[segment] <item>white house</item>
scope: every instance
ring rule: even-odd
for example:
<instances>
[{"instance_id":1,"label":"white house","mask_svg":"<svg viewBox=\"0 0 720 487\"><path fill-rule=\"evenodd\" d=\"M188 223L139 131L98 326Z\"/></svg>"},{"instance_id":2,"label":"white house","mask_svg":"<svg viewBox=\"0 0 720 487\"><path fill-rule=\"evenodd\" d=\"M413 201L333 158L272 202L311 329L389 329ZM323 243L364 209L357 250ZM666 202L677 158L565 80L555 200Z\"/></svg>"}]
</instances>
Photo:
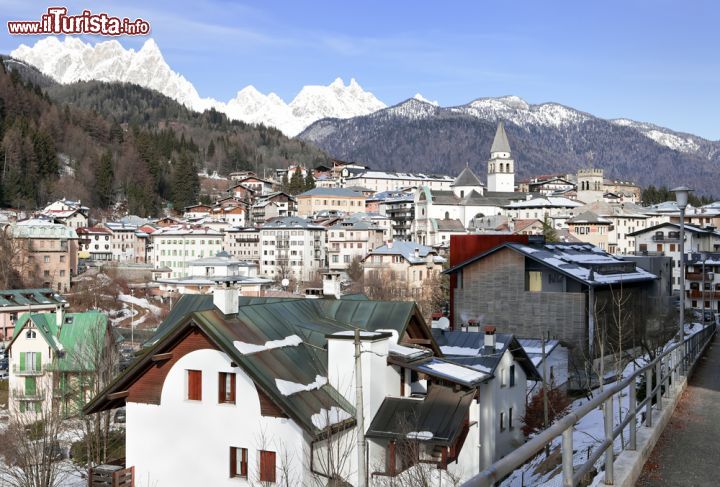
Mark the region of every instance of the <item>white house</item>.
<instances>
[{"instance_id":1,"label":"white house","mask_svg":"<svg viewBox=\"0 0 720 487\"><path fill-rule=\"evenodd\" d=\"M211 230L206 227L186 225L175 225L160 228L150 236L153 249L152 263L156 269L166 267L171 269L171 277L184 277L189 275L189 262L199 258L212 256L223 250L223 232Z\"/></svg>"},{"instance_id":2,"label":"white house","mask_svg":"<svg viewBox=\"0 0 720 487\"><path fill-rule=\"evenodd\" d=\"M188 275L181 277L160 278L156 280L160 286L160 291L164 293L195 294L209 294L215 284L221 281L231 282L238 288L240 295L259 296L273 281L269 279L258 277L258 264L234 259L229 253L222 251L213 256L198 259L188 262Z\"/></svg>"},{"instance_id":3,"label":"white house","mask_svg":"<svg viewBox=\"0 0 720 487\"><path fill-rule=\"evenodd\" d=\"M359 427L366 438L366 471L370 485L379 485L389 477L408 474L408 469L426 469L435 476L446 471L464 481L518 444L526 378L537 379L537 372L512 335L481 337L483 344L473 356L456 358L473 364L467 366L445 357L414 303L355 300L238 298L229 288L218 288L214 296L184 297L176 305L185 311L166 318L145 354L85 407L86 414L126 406L126 461L138 479L150 479L158 487L185 485L233 486L239 483L327 484L327 477L358 486L357 435ZM356 419L355 380L361 370L363 419ZM409 438L419 453L408 465L402 449ZM358 331L359 369L355 366L355 327ZM336 463L327 461L330 452L348 460Z\"/></svg>"},{"instance_id":4,"label":"white house","mask_svg":"<svg viewBox=\"0 0 720 487\"><path fill-rule=\"evenodd\" d=\"M259 228L253 227L231 227L223 229L223 250L227 252L231 255L241 260L249 261L259 263L261 250L260 239L260 232Z\"/></svg>"},{"instance_id":5,"label":"white house","mask_svg":"<svg viewBox=\"0 0 720 487\"><path fill-rule=\"evenodd\" d=\"M260 266L261 275L277 280L288 279L305 282L320 278L319 272L325 265L325 227L311 222L301 217L286 217L275 219L262 225L260 232L261 245Z\"/></svg>"},{"instance_id":6,"label":"white house","mask_svg":"<svg viewBox=\"0 0 720 487\"><path fill-rule=\"evenodd\" d=\"M347 217L328 227L327 232L327 251L330 270L345 270L354 258L363 258L370 251L383 244L385 230L376 223L366 218L354 217Z\"/></svg>"},{"instance_id":7,"label":"white house","mask_svg":"<svg viewBox=\"0 0 720 487\"><path fill-rule=\"evenodd\" d=\"M75 229L88 226L88 222L89 208L82 205L80 201L69 200L64 198L47 205L40 213L42 216Z\"/></svg>"}]
</instances>

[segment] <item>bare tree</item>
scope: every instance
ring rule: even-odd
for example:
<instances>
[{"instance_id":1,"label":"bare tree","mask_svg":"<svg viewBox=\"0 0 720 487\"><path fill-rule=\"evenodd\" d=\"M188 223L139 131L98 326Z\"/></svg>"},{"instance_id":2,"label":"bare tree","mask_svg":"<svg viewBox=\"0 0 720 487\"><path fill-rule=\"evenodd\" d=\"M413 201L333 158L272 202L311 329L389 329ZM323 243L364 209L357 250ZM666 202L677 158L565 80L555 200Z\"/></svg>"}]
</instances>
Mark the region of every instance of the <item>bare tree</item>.
<instances>
[{"instance_id":1,"label":"bare tree","mask_svg":"<svg viewBox=\"0 0 720 487\"><path fill-rule=\"evenodd\" d=\"M32 410L21 410L12 407L8 427L0 436L0 451L5 461L0 463L0 475L4 481L3 485L14 487L59 487L65 480L68 468L62 460L62 452L60 446L60 437L65 427L59 409L49 400L34 402ZM40 397L50 397L46 390L38 390Z\"/></svg>"},{"instance_id":2,"label":"bare tree","mask_svg":"<svg viewBox=\"0 0 720 487\"><path fill-rule=\"evenodd\" d=\"M37 267L30 255L29 248L29 243L27 239L15 239L11 236L9 226L4 229L0 230L0 289L15 289L37 285Z\"/></svg>"},{"instance_id":3,"label":"bare tree","mask_svg":"<svg viewBox=\"0 0 720 487\"><path fill-rule=\"evenodd\" d=\"M78 416L83 438L76 461L83 469L116 460L112 455L124 446L124 434L112 434L112 416L115 411L109 410L87 415L83 414L82 407L90 399L97 396L115 377L119 369L119 353L114 333L109 323L104 320L88 328L82 341L69 351L64 359L65 366L56 379L56 383L64 397L63 408L68 416ZM77 410L72 410L72 404L78 405Z\"/></svg>"}]
</instances>

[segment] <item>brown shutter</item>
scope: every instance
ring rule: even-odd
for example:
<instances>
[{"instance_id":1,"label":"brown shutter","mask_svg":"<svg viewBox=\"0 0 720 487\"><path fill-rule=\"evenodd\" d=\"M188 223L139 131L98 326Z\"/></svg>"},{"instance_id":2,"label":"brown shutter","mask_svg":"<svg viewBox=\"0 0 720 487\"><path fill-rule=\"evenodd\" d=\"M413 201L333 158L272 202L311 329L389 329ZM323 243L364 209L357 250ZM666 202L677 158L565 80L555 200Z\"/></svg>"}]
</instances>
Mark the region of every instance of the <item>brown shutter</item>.
<instances>
[{"instance_id":1,"label":"brown shutter","mask_svg":"<svg viewBox=\"0 0 720 487\"><path fill-rule=\"evenodd\" d=\"M232 373L231 375L230 373L230 397L229 402L234 403L235 403L236 397L236 384L235 377L236 379L236 374Z\"/></svg>"},{"instance_id":2,"label":"brown shutter","mask_svg":"<svg viewBox=\"0 0 720 487\"><path fill-rule=\"evenodd\" d=\"M260 480L266 482L275 482L276 466L275 464L276 458L275 452L269 451L260 451Z\"/></svg>"},{"instance_id":3,"label":"brown shutter","mask_svg":"<svg viewBox=\"0 0 720 487\"><path fill-rule=\"evenodd\" d=\"M234 477L237 476L236 466L237 464L237 449L234 447L230 447L230 477Z\"/></svg>"},{"instance_id":4,"label":"brown shutter","mask_svg":"<svg viewBox=\"0 0 720 487\"><path fill-rule=\"evenodd\" d=\"M247 449L243 448L241 450L242 459L241 468L241 476L245 478L247 478L248 474L247 469Z\"/></svg>"},{"instance_id":5,"label":"brown shutter","mask_svg":"<svg viewBox=\"0 0 720 487\"><path fill-rule=\"evenodd\" d=\"M225 401L225 374L221 372L221 373L218 374L218 402L220 403L224 403Z\"/></svg>"},{"instance_id":6,"label":"brown shutter","mask_svg":"<svg viewBox=\"0 0 720 487\"><path fill-rule=\"evenodd\" d=\"M197 370L188 370L188 400L202 400L202 372Z\"/></svg>"}]
</instances>

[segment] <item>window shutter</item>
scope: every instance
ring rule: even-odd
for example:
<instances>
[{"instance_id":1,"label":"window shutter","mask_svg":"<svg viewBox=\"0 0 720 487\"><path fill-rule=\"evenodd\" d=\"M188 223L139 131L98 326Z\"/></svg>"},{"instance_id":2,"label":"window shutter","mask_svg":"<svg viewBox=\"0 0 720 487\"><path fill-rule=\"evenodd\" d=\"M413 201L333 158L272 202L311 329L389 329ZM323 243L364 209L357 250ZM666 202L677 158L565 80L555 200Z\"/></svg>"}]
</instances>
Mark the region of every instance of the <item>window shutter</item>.
<instances>
[{"instance_id":1,"label":"window shutter","mask_svg":"<svg viewBox=\"0 0 720 487\"><path fill-rule=\"evenodd\" d=\"M230 373L230 395L229 402L234 403L235 403L236 397L235 376L233 372L231 375Z\"/></svg>"},{"instance_id":2,"label":"window shutter","mask_svg":"<svg viewBox=\"0 0 720 487\"><path fill-rule=\"evenodd\" d=\"M41 371L41 354L39 353L35 353L35 370L37 371Z\"/></svg>"},{"instance_id":3,"label":"window shutter","mask_svg":"<svg viewBox=\"0 0 720 487\"><path fill-rule=\"evenodd\" d=\"M23 372L25 371L25 367L26 367L25 361L26 357L25 356L25 352L20 352L20 371Z\"/></svg>"},{"instance_id":4,"label":"window shutter","mask_svg":"<svg viewBox=\"0 0 720 487\"><path fill-rule=\"evenodd\" d=\"M36 393L37 388L36 387L36 382L35 377L26 377L25 380L25 394L28 396L34 396Z\"/></svg>"},{"instance_id":5,"label":"window shutter","mask_svg":"<svg viewBox=\"0 0 720 487\"><path fill-rule=\"evenodd\" d=\"M266 482L275 482L276 467L275 464L275 452L267 451L260 451L260 472L261 476L260 480Z\"/></svg>"},{"instance_id":6,"label":"window shutter","mask_svg":"<svg viewBox=\"0 0 720 487\"><path fill-rule=\"evenodd\" d=\"M237 476L236 466L237 464L237 449L233 447L230 447L230 477L234 477Z\"/></svg>"},{"instance_id":7,"label":"window shutter","mask_svg":"<svg viewBox=\"0 0 720 487\"><path fill-rule=\"evenodd\" d=\"M248 452L246 448L242 448L241 451L242 458L241 469L241 476L247 478L248 474L247 470L248 462L247 456Z\"/></svg>"},{"instance_id":8,"label":"window shutter","mask_svg":"<svg viewBox=\"0 0 720 487\"><path fill-rule=\"evenodd\" d=\"M202 400L202 372L198 370L188 370L188 400Z\"/></svg>"}]
</instances>

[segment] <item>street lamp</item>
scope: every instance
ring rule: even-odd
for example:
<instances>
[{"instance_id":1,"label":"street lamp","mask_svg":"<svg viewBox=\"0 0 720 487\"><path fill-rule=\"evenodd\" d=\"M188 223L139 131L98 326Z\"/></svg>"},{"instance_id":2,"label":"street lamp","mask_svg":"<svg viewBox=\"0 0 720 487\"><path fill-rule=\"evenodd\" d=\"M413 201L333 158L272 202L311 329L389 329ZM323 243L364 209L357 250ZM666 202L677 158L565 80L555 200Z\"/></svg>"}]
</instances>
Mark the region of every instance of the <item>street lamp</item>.
<instances>
[{"instance_id":1,"label":"street lamp","mask_svg":"<svg viewBox=\"0 0 720 487\"><path fill-rule=\"evenodd\" d=\"M679 269L680 305L678 342L682 342L684 338L684 320L685 298L685 282L684 241L684 226L685 210L687 206L689 193L693 190L685 186L681 186L670 190L675 194L677 205L680 211L680 237L679 248L680 256Z\"/></svg>"}]
</instances>

